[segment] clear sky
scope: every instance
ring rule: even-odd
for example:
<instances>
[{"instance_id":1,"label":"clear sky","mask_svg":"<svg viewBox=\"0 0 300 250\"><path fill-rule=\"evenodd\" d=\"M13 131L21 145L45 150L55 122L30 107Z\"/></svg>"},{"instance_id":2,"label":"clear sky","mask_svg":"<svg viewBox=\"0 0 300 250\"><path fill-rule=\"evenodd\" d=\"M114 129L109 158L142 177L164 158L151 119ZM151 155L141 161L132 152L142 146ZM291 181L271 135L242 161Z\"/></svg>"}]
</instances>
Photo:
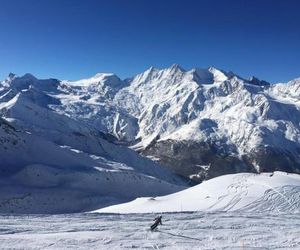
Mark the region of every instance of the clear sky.
<instances>
[{"instance_id":1,"label":"clear sky","mask_svg":"<svg viewBox=\"0 0 300 250\"><path fill-rule=\"evenodd\" d=\"M128 77L143 71L152 65L159 68L176 63L187 69L194 67L207 67L212 66L226 70L231 70L244 77L255 75L270 82L286 81L300 76L300 0L220 0L106 0L0 0L0 79L4 79L10 71L20 75L29 72L41 78L54 77L61 79L77 79L91 76L99 72L114 72L122 78Z\"/></svg>"}]
</instances>

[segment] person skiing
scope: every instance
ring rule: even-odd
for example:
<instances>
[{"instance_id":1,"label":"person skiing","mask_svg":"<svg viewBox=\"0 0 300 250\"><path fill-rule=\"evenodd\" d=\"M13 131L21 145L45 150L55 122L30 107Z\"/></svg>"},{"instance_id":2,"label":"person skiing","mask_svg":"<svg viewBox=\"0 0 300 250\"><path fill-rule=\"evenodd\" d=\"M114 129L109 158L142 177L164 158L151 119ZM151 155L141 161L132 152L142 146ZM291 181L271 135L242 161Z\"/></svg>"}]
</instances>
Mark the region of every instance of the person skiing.
<instances>
[{"instance_id":1,"label":"person skiing","mask_svg":"<svg viewBox=\"0 0 300 250\"><path fill-rule=\"evenodd\" d=\"M162 217L163 216L159 216L155 218L154 221L155 221L153 225L151 225L151 231L152 231L157 228L157 227L160 223L162 226L162 219L161 221Z\"/></svg>"}]
</instances>

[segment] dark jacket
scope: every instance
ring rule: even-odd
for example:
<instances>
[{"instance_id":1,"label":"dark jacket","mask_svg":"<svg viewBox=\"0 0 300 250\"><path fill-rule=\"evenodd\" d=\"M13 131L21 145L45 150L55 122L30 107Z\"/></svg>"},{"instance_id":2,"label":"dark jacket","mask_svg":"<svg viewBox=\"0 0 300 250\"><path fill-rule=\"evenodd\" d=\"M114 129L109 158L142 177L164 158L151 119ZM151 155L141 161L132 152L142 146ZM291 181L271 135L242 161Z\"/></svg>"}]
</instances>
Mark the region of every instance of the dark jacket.
<instances>
[{"instance_id":1,"label":"dark jacket","mask_svg":"<svg viewBox=\"0 0 300 250\"><path fill-rule=\"evenodd\" d=\"M156 225L157 223L157 225L160 224L162 225L162 219L161 221L162 217L163 216L158 216L160 217L156 217L154 220Z\"/></svg>"},{"instance_id":2,"label":"dark jacket","mask_svg":"<svg viewBox=\"0 0 300 250\"><path fill-rule=\"evenodd\" d=\"M162 217L163 216L159 216L154 219L154 221L155 221L153 225L151 226L151 230L154 230L160 223L162 226L162 219L161 221Z\"/></svg>"}]
</instances>

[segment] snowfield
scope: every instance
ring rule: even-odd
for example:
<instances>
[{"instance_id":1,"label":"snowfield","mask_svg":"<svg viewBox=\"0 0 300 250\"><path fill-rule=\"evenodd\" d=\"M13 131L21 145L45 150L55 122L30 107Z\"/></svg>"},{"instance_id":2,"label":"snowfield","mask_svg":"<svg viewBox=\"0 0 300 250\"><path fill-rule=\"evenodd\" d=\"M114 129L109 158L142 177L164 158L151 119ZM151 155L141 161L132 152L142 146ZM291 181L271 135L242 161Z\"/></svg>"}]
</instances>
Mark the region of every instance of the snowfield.
<instances>
[{"instance_id":1,"label":"snowfield","mask_svg":"<svg viewBox=\"0 0 300 250\"><path fill-rule=\"evenodd\" d=\"M170 195L159 197L154 197L140 198L128 203L116 205L98 210L101 213L146 213L177 212L199 211L206 212L232 211L255 212L285 212L300 213L300 175L294 174L289 174L282 172L275 172L273 173L267 173L257 174L243 173L230 175L226 175L206 181L198 185Z\"/></svg>"},{"instance_id":2,"label":"snowfield","mask_svg":"<svg viewBox=\"0 0 300 250\"><path fill-rule=\"evenodd\" d=\"M256 249L264 250L275 249L285 250L290 249L300 249L300 214L277 214L226 212L228 213L171 213L163 214L162 224L157 232L148 231L155 214L140 214L122 215L100 214L81 214L46 216L41 215L31 216L0 216L1 229L0 234L0 248L4 250L13 249L114 249L182 249L220 250L245 249L249 250Z\"/></svg>"},{"instance_id":3,"label":"snowfield","mask_svg":"<svg viewBox=\"0 0 300 250\"><path fill-rule=\"evenodd\" d=\"M282 172L274 173L253 174L245 173L222 176L206 181L201 184L167 196L159 197L140 198L131 202L101 209L96 212L54 215L0 215L0 249L126 249L130 248L141 249L248 249L300 249L300 176L296 174L289 174ZM155 217L160 214L164 217L157 231L151 232L150 227Z\"/></svg>"},{"instance_id":4,"label":"snowfield","mask_svg":"<svg viewBox=\"0 0 300 250\"><path fill-rule=\"evenodd\" d=\"M100 138L94 137L86 131L76 134L70 131L63 133L58 129L53 129L52 134L59 133L61 139L71 144L59 145L39 135L17 128L10 123L0 118L0 213L49 214L80 212L89 211L109 205L132 200L137 197L156 194L167 194L184 189L184 183L173 174L147 159L140 156L135 152L124 147L111 144ZM47 129L48 135L52 133ZM49 124L52 129L54 125Z\"/></svg>"}]
</instances>

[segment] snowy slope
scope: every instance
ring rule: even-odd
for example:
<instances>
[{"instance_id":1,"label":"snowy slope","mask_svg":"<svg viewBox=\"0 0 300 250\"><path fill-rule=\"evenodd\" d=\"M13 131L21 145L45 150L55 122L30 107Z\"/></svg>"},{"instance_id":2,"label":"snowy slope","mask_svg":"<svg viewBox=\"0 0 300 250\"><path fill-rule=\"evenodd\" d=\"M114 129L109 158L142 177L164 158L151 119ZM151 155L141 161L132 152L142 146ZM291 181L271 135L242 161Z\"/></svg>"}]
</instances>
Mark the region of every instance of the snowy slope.
<instances>
[{"instance_id":1,"label":"snowy slope","mask_svg":"<svg viewBox=\"0 0 300 250\"><path fill-rule=\"evenodd\" d=\"M22 77L11 75L2 84L0 99L0 110L2 118L0 118L0 172L0 212L7 213L62 213L86 211L121 202L131 200L144 194L167 194L182 189L186 184L172 173L146 158L125 147L109 143L105 135L88 124L52 109L50 105L59 105L62 101L56 96L61 94L61 82L52 79L48 80L39 80L28 74Z\"/></svg>"},{"instance_id":2,"label":"snowy slope","mask_svg":"<svg viewBox=\"0 0 300 250\"><path fill-rule=\"evenodd\" d=\"M224 213L198 213L169 213L163 215L163 225L159 226L158 231L152 232L148 229L153 222L154 214L129 214L125 215L90 213L55 215L36 215L0 216L1 229L0 234L0 246L2 250L21 249L45 249L49 250L60 249L74 249L78 250L93 249L164 249L213 250L236 249L265 249L298 250L300 245L299 230L300 214L249 213L228 212Z\"/></svg>"},{"instance_id":3,"label":"snowy slope","mask_svg":"<svg viewBox=\"0 0 300 250\"><path fill-rule=\"evenodd\" d=\"M157 197L139 198L134 201L97 210L97 212L104 213L148 213L200 211L204 212L228 211L267 212L271 211L278 212L292 212L299 213L300 209L300 175L294 174L289 174L282 172L277 172L273 173L253 174L243 173L223 176L211 179L200 184L177 193L161 197Z\"/></svg>"},{"instance_id":4,"label":"snowy slope","mask_svg":"<svg viewBox=\"0 0 300 250\"><path fill-rule=\"evenodd\" d=\"M148 160L142 158L135 153L125 148L108 144L102 144L104 149L111 150L112 154L104 155L100 150L98 155L92 155L68 146L61 146L32 133L19 130L0 118L0 151L1 159L0 170L1 174L0 181L0 213L63 213L87 211L138 197L142 194L155 194L170 193L183 188L183 183L174 176ZM119 161L127 157L132 160L132 166ZM109 159L114 153L119 154L119 159Z\"/></svg>"}]
</instances>

